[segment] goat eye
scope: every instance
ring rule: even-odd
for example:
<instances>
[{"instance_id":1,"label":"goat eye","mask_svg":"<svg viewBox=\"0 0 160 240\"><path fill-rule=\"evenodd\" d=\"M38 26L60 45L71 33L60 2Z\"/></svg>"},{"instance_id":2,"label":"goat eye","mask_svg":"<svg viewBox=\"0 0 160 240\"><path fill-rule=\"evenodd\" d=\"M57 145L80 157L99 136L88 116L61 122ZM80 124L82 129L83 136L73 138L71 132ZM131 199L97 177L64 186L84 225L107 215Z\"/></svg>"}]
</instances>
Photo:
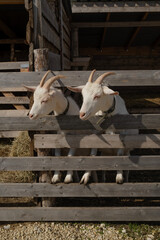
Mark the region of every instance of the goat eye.
<instances>
[{"instance_id":1,"label":"goat eye","mask_svg":"<svg viewBox=\"0 0 160 240\"><path fill-rule=\"evenodd\" d=\"M94 95L94 100L100 98L99 94L98 96L97 94L95 97Z\"/></svg>"},{"instance_id":2,"label":"goat eye","mask_svg":"<svg viewBox=\"0 0 160 240\"><path fill-rule=\"evenodd\" d=\"M42 105L42 103L46 103L48 101L46 100L42 100L41 103Z\"/></svg>"}]
</instances>

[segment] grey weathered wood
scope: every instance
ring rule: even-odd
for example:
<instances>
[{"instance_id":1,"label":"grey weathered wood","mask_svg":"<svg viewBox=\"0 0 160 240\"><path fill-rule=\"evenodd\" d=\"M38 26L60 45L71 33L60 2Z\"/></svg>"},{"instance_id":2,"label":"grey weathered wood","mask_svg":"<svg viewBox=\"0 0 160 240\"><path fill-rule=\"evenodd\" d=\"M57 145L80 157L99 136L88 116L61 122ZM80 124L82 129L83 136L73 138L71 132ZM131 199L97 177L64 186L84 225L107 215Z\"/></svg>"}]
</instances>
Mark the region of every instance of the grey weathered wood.
<instances>
[{"instance_id":1,"label":"grey weathered wood","mask_svg":"<svg viewBox=\"0 0 160 240\"><path fill-rule=\"evenodd\" d=\"M70 60L66 57L64 55L64 69L68 70L66 69L70 70L71 68L71 64Z\"/></svg>"},{"instance_id":2,"label":"grey weathered wood","mask_svg":"<svg viewBox=\"0 0 160 240\"><path fill-rule=\"evenodd\" d=\"M36 72L43 71L47 71L49 69L48 58L48 48L40 48L38 49L34 49L34 67Z\"/></svg>"},{"instance_id":3,"label":"grey weathered wood","mask_svg":"<svg viewBox=\"0 0 160 240\"><path fill-rule=\"evenodd\" d=\"M21 131L0 131L0 138L15 138L19 136L20 132Z\"/></svg>"},{"instance_id":4,"label":"grey weathered wood","mask_svg":"<svg viewBox=\"0 0 160 240\"><path fill-rule=\"evenodd\" d=\"M48 61L49 69L52 70L57 71L61 69L60 60L60 55L58 54L52 53L54 52L49 51L48 54Z\"/></svg>"},{"instance_id":5,"label":"grey weathered wood","mask_svg":"<svg viewBox=\"0 0 160 240\"><path fill-rule=\"evenodd\" d=\"M23 117L27 116L27 115L29 111L30 110L0 110L0 117Z\"/></svg>"},{"instance_id":6,"label":"grey weathered wood","mask_svg":"<svg viewBox=\"0 0 160 240\"><path fill-rule=\"evenodd\" d=\"M63 16L62 9L62 4L63 6L62 0L59 0L59 27L60 43L60 47L61 51L60 49L61 63L61 70L64 70L64 44L63 37L64 39L64 35L63 31L64 33L63 26L63 19L62 14Z\"/></svg>"},{"instance_id":7,"label":"grey weathered wood","mask_svg":"<svg viewBox=\"0 0 160 240\"><path fill-rule=\"evenodd\" d=\"M11 70L14 69L12 70L17 69L21 69L23 64L29 64L29 62L28 61L25 61L21 62L0 62L0 70L7 70L7 69Z\"/></svg>"},{"instance_id":8,"label":"grey weathered wood","mask_svg":"<svg viewBox=\"0 0 160 240\"><path fill-rule=\"evenodd\" d=\"M126 28L131 27L159 27L160 25L160 21L129 21L125 22L74 22L72 23L72 27L77 28L102 28L106 27L109 28L124 27L128 27Z\"/></svg>"},{"instance_id":9,"label":"grey weathered wood","mask_svg":"<svg viewBox=\"0 0 160 240\"><path fill-rule=\"evenodd\" d=\"M50 172L43 171L39 173L39 182L42 183L50 183L51 181L51 172ZM52 203L53 199L49 198L46 197L48 196L43 196L43 198L41 200L42 207L51 207L52 205ZM47 156L49 154L49 153L50 152L45 149L39 149L37 150L38 156L42 157L45 156Z\"/></svg>"},{"instance_id":10,"label":"grey weathered wood","mask_svg":"<svg viewBox=\"0 0 160 240\"><path fill-rule=\"evenodd\" d=\"M152 155L146 156L91 156L87 156L65 157L66 156L60 157L53 157L49 156L41 157L0 157L0 171L40 171L63 170L75 170L79 171L80 170L113 170L156 170L160 169L160 156Z\"/></svg>"},{"instance_id":11,"label":"grey weathered wood","mask_svg":"<svg viewBox=\"0 0 160 240\"><path fill-rule=\"evenodd\" d=\"M160 197L160 183L126 183L119 185L115 183L95 183L84 185L78 183L64 184L60 184L38 183L0 183L0 197L152 197Z\"/></svg>"},{"instance_id":12,"label":"grey weathered wood","mask_svg":"<svg viewBox=\"0 0 160 240\"><path fill-rule=\"evenodd\" d=\"M29 98L27 97L21 97L17 96L19 97L0 97L0 104L29 104L30 102Z\"/></svg>"},{"instance_id":13,"label":"grey weathered wood","mask_svg":"<svg viewBox=\"0 0 160 240\"><path fill-rule=\"evenodd\" d=\"M63 30L63 38L66 43L68 46L69 48L71 45L71 40L67 33L66 32L64 28ZM64 23L63 22L63 24L64 24Z\"/></svg>"},{"instance_id":14,"label":"grey weathered wood","mask_svg":"<svg viewBox=\"0 0 160 240\"><path fill-rule=\"evenodd\" d=\"M11 117L7 117L7 115L2 116L0 113L0 130L28 130L65 130L99 130L111 128L112 129L160 129L160 114L147 114L143 115L139 114L127 115L117 115L111 118L105 120L101 125L102 126L97 125L97 121L101 118L97 117L93 119L86 121L81 121L78 116L60 116L56 117L52 116L48 116L32 121L27 117L23 117L27 110L24 112L22 109L22 118L17 117L12 117L11 109L7 114L11 113ZM21 112L17 112L17 114L21 114ZM14 116L14 112L13 115Z\"/></svg>"},{"instance_id":15,"label":"grey weathered wood","mask_svg":"<svg viewBox=\"0 0 160 240\"><path fill-rule=\"evenodd\" d=\"M26 39L16 38L12 39L0 39L0 44L14 44L12 43L17 44L26 44Z\"/></svg>"},{"instance_id":16,"label":"grey weathered wood","mask_svg":"<svg viewBox=\"0 0 160 240\"><path fill-rule=\"evenodd\" d=\"M158 70L123 70L119 71L114 71L116 74L112 76L107 77L105 81L104 79L104 84L107 83L111 86L135 86L133 87L142 86L160 86L160 71ZM15 72L9 73L0 73L0 86L3 87L22 87L23 85L34 86L38 85L42 77L45 73L46 72L22 72ZM55 71L55 75L61 74L66 76L66 79L63 80L64 85L73 85L75 86L85 84L87 81L91 71ZM94 81L98 76L102 74L107 71L99 71L95 72ZM54 86L59 86L58 81L54 82ZM52 77L52 74L48 75Z\"/></svg>"},{"instance_id":17,"label":"grey weathered wood","mask_svg":"<svg viewBox=\"0 0 160 240\"><path fill-rule=\"evenodd\" d=\"M60 38L54 29L52 29L44 18L42 16L42 21L43 31L42 33L45 38L50 42L58 49L60 50Z\"/></svg>"},{"instance_id":18,"label":"grey weathered wood","mask_svg":"<svg viewBox=\"0 0 160 240\"><path fill-rule=\"evenodd\" d=\"M7 208L3 207L4 208L0 208L0 221L4 222L5 221L17 221L15 222L22 221L78 221L116 221L137 221L135 222L141 221L145 222L160 221L160 207L55 207L51 208L51 207L47 208L31 207L24 208L24 207Z\"/></svg>"},{"instance_id":19,"label":"grey weathered wood","mask_svg":"<svg viewBox=\"0 0 160 240\"><path fill-rule=\"evenodd\" d=\"M57 19L54 12L53 12L48 4L49 3L45 0L43 0L41 4L42 4L42 13L43 15L50 23L56 30L58 33L59 31L59 26L57 20Z\"/></svg>"},{"instance_id":20,"label":"grey weathered wood","mask_svg":"<svg viewBox=\"0 0 160 240\"><path fill-rule=\"evenodd\" d=\"M74 57L71 63L71 66L78 66L82 67L80 66L87 67L89 66L89 62L91 58L89 57Z\"/></svg>"},{"instance_id":21,"label":"grey weathered wood","mask_svg":"<svg viewBox=\"0 0 160 240\"><path fill-rule=\"evenodd\" d=\"M74 2L72 6L72 13L96 13L121 12L160 12L160 1L119 1L113 2L109 1L101 2L103 3L96 1L98 2L87 2L87 0L84 4L84 2Z\"/></svg>"},{"instance_id":22,"label":"grey weathered wood","mask_svg":"<svg viewBox=\"0 0 160 240\"><path fill-rule=\"evenodd\" d=\"M126 136L117 134L113 135L104 134L100 135L93 134L89 135L68 135L64 136L60 134L41 134L37 135L34 135L34 144L35 148L89 148L105 148L109 149L114 148L123 148L121 149L128 148L157 148L157 150L160 146L160 134L151 134L129 135Z\"/></svg>"}]
</instances>

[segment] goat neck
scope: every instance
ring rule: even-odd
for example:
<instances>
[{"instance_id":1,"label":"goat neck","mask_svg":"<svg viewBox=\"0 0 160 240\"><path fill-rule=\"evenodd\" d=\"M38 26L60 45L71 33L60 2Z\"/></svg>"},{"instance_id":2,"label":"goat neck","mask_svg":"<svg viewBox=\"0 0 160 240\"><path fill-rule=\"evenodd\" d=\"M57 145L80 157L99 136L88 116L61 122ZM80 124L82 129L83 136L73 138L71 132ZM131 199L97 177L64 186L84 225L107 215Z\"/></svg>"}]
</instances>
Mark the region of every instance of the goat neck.
<instances>
[{"instance_id":1,"label":"goat neck","mask_svg":"<svg viewBox=\"0 0 160 240\"><path fill-rule=\"evenodd\" d=\"M104 112L107 112L113 105L114 100L114 96L112 95L103 95L101 100L101 104L100 102L101 109L98 109Z\"/></svg>"},{"instance_id":2,"label":"goat neck","mask_svg":"<svg viewBox=\"0 0 160 240\"><path fill-rule=\"evenodd\" d=\"M54 114L57 115L63 114L63 113L67 107L68 103L68 100L67 99L63 94L61 90L55 89L54 92L55 90L54 96L52 100L54 102L55 102Z\"/></svg>"}]
</instances>

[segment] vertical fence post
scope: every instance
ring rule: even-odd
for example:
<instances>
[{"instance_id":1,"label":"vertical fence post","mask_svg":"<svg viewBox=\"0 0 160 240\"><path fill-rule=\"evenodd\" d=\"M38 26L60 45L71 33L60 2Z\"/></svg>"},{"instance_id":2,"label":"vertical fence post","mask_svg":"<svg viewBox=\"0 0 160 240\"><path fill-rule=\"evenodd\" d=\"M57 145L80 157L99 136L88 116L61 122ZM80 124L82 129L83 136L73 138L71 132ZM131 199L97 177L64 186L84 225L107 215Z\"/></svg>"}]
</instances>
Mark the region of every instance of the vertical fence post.
<instances>
[{"instance_id":1,"label":"vertical fence post","mask_svg":"<svg viewBox=\"0 0 160 240\"><path fill-rule=\"evenodd\" d=\"M47 71L49 68L48 53L48 48L42 48L38 49L35 49L34 52L34 67L36 72L41 71Z\"/></svg>"},{"instance_id":2,"label":"vertical fence post","mask_svg":"<svg viewBox=\"0 0 160 240\"><path fill-rule=\"evenodd\" d=\"M41 173L40 171L39 178L39 182L42 183L51 183L51 172L42 171ZM47 197L43 197L41 200L41 206L44 207L50 207L54 205L55 205L55 198L48 197L47 199ZM37 149L37 152L38 156L42 156L41 157L50 155L50 150L46 149Z\"/></svg>"},{"instance_id":3,"label":"vertical fence post","mask_svg":"<svg viewBox=\"0 0 160 240\"><path fill-rule=\"evenodd\" d=\"M48 48L43 48L41 49L35 49L34 52L34 64L35 70L36 72L43 71L47 71L49 69L48 58ZM51 183L51 173L49 172L43 171L45 172L40 172L39 178L39 182L44 183ZM47 198L43 197L41 203L42 207L49 207L53 205L54 201L54 199L52 198ZM44 149L38 149L37 152L38 156L46 156L50 155L48 150ZM45 133L44 131L43 134Z\"/></svg>"}]
</instances>

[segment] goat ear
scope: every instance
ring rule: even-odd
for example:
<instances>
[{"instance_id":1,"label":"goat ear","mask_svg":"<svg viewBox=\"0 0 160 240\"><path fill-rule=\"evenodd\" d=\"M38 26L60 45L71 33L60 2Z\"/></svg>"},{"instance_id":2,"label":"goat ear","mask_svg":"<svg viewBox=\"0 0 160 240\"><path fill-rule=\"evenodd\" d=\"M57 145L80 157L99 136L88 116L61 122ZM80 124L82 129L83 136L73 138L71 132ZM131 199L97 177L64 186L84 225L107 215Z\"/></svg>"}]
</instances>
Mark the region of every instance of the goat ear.
<instances>
[{"instance_id":1,"label":"goat ear","mask_svg":"<svg viewBox=\"0 0 160 240\"><path fill-rule=\"evenodd\" d=\"M23 85L24 89L25 88L30 92L34 92L36 88L30 87Z\"/></svg>"},{"instance_id":2,"label":"goat ear","mask_svg":"<svg viewBox=\"0 0 160 240\"><path fill-rule=\"evenodd\" d=\"M73 92L82 92L82 90L84 86L83 84L82 86L74 87L67 86L68 89Z\"/></svg>"},{"instance_id":3,"label":"goat ear","mask_svg":"<svg viewBox=\"0 0 160 240\"><path fill-rule=\"evenodd\" d=\"M49 96L53 96L55 94L55 90L52 90L49 92Z\"/></svg>"},{"instance_id":4,"label":"goat ear","mask_svg":"<svg viewBox=\"0 0 160 240\"><path fill-rule=\"evenodd\" d=\"M111 89L105 86L103 86L103 90L104 94L109 95L119 95L119 92L115 91L114 91Z\"/></svg>"}]
</instances>

